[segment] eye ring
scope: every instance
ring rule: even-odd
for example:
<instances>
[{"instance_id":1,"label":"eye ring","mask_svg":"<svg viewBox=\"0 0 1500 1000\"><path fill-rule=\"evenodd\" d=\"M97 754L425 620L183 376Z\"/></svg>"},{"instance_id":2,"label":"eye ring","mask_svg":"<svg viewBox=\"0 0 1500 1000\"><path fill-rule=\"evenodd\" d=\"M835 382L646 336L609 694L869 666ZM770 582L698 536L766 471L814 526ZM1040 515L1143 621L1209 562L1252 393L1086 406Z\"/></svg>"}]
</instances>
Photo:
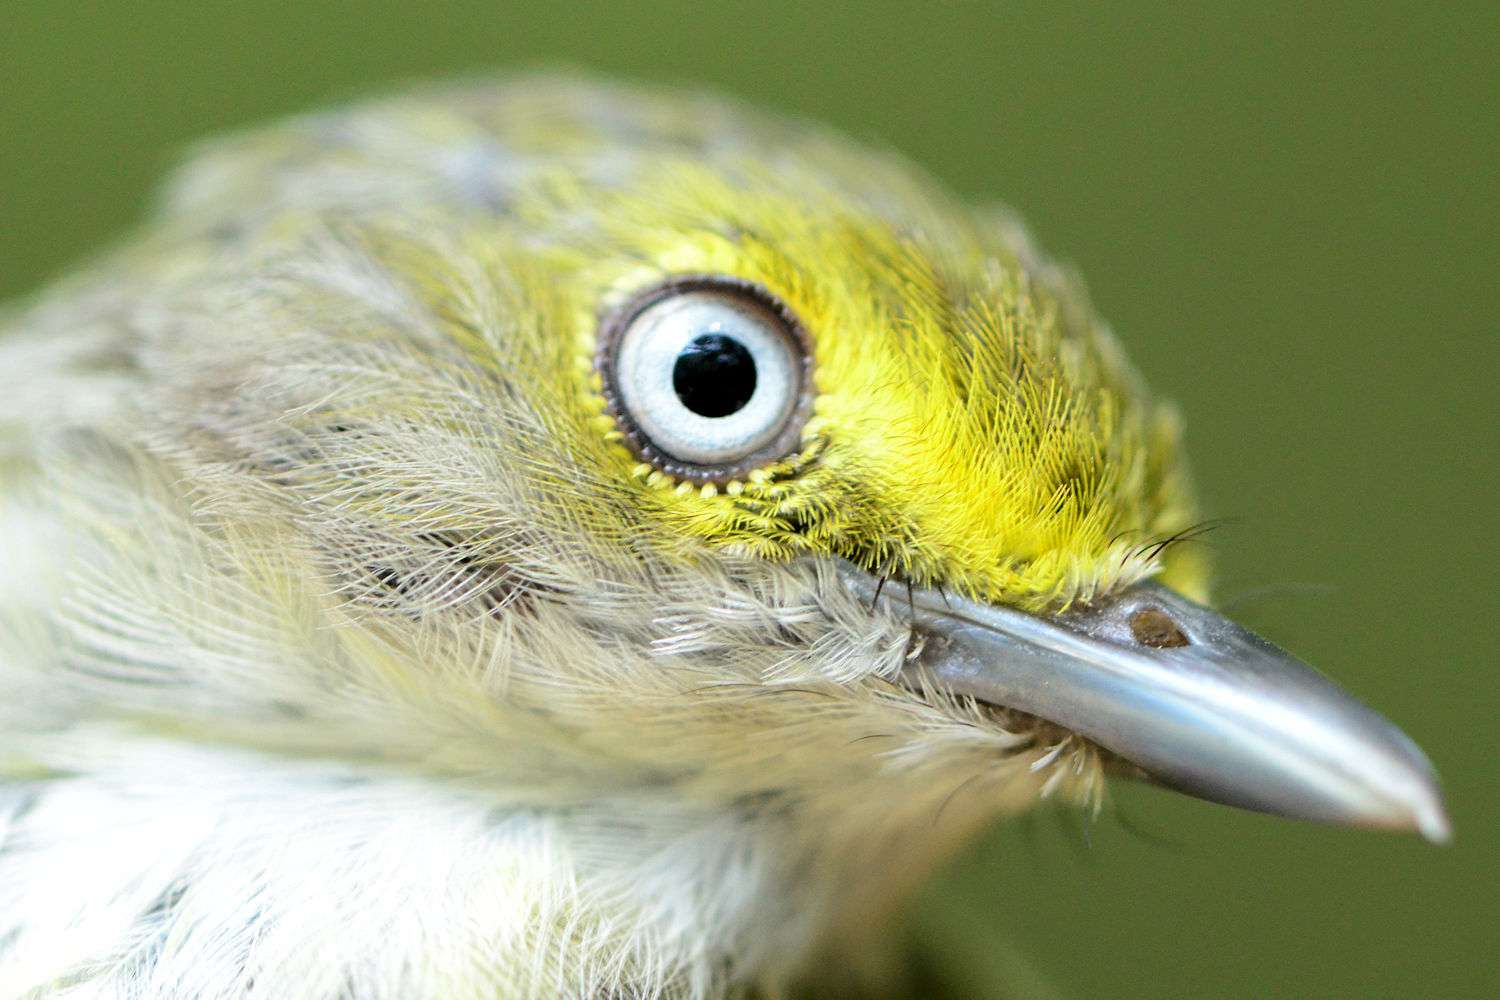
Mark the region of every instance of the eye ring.
<instances>
[{"instance_id":1,"label":"eye ring","mask_svg":"<svg viewBox=\"0 0 1500 1000\"><path fill-rule=\"evenodd\" d=\"M754 469L787 457L801 446L803 429L812 412L812 342L798 317L783 300L756 283L733 276L695 273L673 275L640 291L602 316L594 365L601 377L605 407L635 455L664 473L686 481L721 484L742 477ZM643 318L649 322L653 311L676 300L701 295L722 300L725 309L765 323L766 334L780 339L782 354L771 351L776 382L763 392L756 382L756 369L752 367L748 379L754 395L747 402L745 420L765 419L765 423L743 448L710 458L701 450L678 448L691 454L674 453L669 436L650 412L632 413L631 404L641 402L635 385L621 385L621 353L635 357L640 349L631 347L627 337ZM680 377L682 356L678 356L678 365L671 371L654 374L673 382L675 373ZM763 343L754 352L763 362L771 345ZM656 441L647 426L657 424ZM702 343L704 336L699 334L692 344ZM735 345L741 355L747 353L742 345ZM689 420L700 420L683 409Z\"/></svg>"}]
</instances>

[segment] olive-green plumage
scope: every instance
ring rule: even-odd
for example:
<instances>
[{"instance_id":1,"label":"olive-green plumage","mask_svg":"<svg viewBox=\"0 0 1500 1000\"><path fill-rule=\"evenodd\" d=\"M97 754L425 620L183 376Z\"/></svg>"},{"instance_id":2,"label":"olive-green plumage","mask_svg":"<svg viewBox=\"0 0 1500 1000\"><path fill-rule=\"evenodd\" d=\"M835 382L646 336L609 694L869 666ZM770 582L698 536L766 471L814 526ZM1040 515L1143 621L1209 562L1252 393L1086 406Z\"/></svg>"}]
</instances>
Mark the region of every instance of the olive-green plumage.
<instances>
[{"instance_id":1,"label":"olive-green plumage","mask_svg":"<svg viewBox=\"0 0 1500 1000\"><path fill-rule=\"evenodd\" d=\"M1153 401L1071 279L1039 257L1012 216L963 207L898 158L704 98L545 78L445 87L313 116L211 145L175 178L149 224L126 245L12 314L0 347L1 678L11 696L0 717L0 984L4 996L292 997L706 996L785 989L821 954L858 954L900 896L977 825L1051 793L1098 796L1098 754L1088 743L1036 720L892 682L917 640L899 615L855 601L832 577L832 561L1030 611L1056 611L1154 576L1201 593L1204 570L1191 548L1164 544L1196 519L1171 412ZM678 474L651 459L611 401L600 326L644 289L686 275L731 278L797 320L806 336L807 407L787 453L733 474Z\"/></svg>"}]
</instances>

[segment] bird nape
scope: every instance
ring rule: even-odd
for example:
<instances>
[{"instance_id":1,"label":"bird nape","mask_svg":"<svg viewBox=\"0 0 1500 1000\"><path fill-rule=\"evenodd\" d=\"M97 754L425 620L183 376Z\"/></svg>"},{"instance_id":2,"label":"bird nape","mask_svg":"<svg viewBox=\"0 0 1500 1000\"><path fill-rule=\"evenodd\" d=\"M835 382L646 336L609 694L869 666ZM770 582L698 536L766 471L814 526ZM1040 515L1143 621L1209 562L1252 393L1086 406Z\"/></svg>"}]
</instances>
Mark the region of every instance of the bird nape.
<instances>
[{"instance_id":1,"label":"bird nape","mask_svg":"<svg viewBox=\"0 0 1500 1000\"><path fill-rule=\"evenodd\" d=\"M212 144L176 175L152 219L131 241L10 313L0 343L0 682L0 993L6 996L434 998L778 996L810 968L881 955L882 918L966 837L1051 795L1097 808L1106 771L1133 772L1210 799L1305 818L1447 834L1433 772L1403 734L1306 667L1209 610L1196 510L1173 409L1154 399L1071 278L1041 257L1010 214L966 208L902 160L711 98L546 77L446 86L302 118Z\"/></svg>"}]
</instances>

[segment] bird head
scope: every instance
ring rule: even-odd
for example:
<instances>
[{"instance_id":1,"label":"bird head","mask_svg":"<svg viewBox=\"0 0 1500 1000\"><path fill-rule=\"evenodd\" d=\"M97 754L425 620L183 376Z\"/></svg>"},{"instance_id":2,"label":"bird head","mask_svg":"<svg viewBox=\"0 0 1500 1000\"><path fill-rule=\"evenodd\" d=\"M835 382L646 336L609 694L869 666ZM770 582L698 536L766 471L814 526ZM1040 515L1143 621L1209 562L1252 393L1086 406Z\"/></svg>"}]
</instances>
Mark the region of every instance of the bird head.
<instances>
[{"instance_id":1,"label":"bird head","mask_svg":"<svg viewBox=\"0 0 1500 1000\"><path fill-rule=\"evenodd\" d=\"M1442 814L1425 760L1387 723L1299 664L1210 611L1197 512L1173 409L1154 398L1071 277L1041 258L1011 215L965 207L901 159L707 99L548 80L448 89L309 118L215 146L177 179L145 253L121 260L150 287L133 328L140 389L118 412L135 450L123 523L88 559L114 582L89 594L113 610L86 614L101 675L134 656L148 620L178 636L177 688L119 695L114 708L170 715L174 734L400 770L557 823L615 853L697 843L707 880L750 858L842 893L913 878L979 824L1052 795L1097 803L1106 769L1134 772L1209 798L1292 815L1442 832Z\"/></svg>"}]
</instances>

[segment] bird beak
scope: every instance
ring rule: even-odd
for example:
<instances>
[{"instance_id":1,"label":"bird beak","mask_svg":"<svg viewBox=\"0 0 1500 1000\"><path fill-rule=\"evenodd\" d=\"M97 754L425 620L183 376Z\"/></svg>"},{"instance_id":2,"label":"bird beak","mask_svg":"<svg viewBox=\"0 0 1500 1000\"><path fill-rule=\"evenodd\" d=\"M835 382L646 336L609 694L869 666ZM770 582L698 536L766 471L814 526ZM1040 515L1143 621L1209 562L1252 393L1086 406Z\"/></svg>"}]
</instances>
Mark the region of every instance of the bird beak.
<instances>
[{"instance_id":1,"label":"bird beak","mask_svg":"<svg viewBox=\"0 0 1500 1000\"><path fill-rule=\"evenodd\" d=\"M1449 840L1450 828L1433 768L1419 748L1389 721L1289 654L1218 614L1150 581L1082 609L1054 616L1040 616L925 589L882 588L873 577L846 563L838 569L847 587L872 606L883 602L910 620L925 642L906 668L913 686L933 684L954 694L1037 716L1077 733L1142 770L1152 780L1194 796L1247 809L1316 821L1416 831L1437 844Z\"/></svg>"}]
</instances>

